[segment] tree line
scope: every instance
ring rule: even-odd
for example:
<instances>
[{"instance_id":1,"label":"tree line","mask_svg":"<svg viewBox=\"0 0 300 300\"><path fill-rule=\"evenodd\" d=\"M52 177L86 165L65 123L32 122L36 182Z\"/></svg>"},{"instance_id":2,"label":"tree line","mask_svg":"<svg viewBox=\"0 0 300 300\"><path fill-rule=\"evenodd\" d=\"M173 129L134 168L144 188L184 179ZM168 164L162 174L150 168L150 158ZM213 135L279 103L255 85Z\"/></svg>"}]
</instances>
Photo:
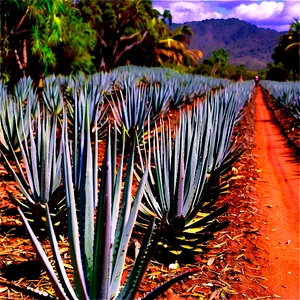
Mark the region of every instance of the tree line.
<instances>
[{"instance_id":1,"label":"tree line","mask_svg":"<svg viewBox=\"0 0 300 300\"><path fill-rule=\"evenodd\" d=\"M30 75L33 79L38 79L53 73L66 75L75 72L93 73L100 71L109 71L118 66L129 64L149 66L161 66L167 63L175 64L190 65L202 58L202 53L198 50L191 50L186 47L190 40L192 32L189 27L183 26L172 32L167 25L173 20L170 11L166 10L162 14L152 8L152 1L146 0L129 0L111 1L81 0L77 1L69 0L3 0L1 4L1 56L0 60L1 70L1 77L7 81L14 82L21 77Z\"/></svg>"},{"instance_id":2,"label":"tree line","mask_svg":"<svg viewBox=\"0 0 300 300\"><path fill-rule=\"evenodd\" d=\"M0 45L0 78L13 85L22 77L31 76L36 82L50 74L61 74L65 75L81 72L89 74L101 71L109 71L121 65L137 65L151 67L158 66L171 67L181 72L193 73L236 80L241 76L248 80L257 74L264 78L276 80L294 79L299 78L299 20L295 19L291 25L288 33L280 38L279 44L274 50L273 58L274 63L268 65L267 70L249 71L245 65L234 66L227 63L230 54L223 49L218 49L214 51L212 56L201 63L202 53L199 49L192 50L188 48L193 32L186 24L171 32L168 25L172 23L172 16L169 10L160 13L152 7L152 0L121 0L117 1L79 0L2 0L0 27L1 32Z\"/></svg>"},{"instance_id":3,"label":"tree line","mask_svg":"<svg viewBox=\"0 0 300 300\"><path fill-rule=\"evenodd\" d=\"M226 78L236 81L242 78L246 80L252 79L255 75L259 75L263 79L280 81L293 80L299 80L299 67L300 63L299 59L300 49L300 21L296 19L291 24L288 32L280 37L278 46L276 46L272 55L273 62L267 64L265 69L257 70L248 70L246 66L242 64L235 66L227 63L230 55L225 49L220 49L213 51L212 56L202 61L202 63L191 67L189 71L203 75Z\"/></svg>"}]
</instances>

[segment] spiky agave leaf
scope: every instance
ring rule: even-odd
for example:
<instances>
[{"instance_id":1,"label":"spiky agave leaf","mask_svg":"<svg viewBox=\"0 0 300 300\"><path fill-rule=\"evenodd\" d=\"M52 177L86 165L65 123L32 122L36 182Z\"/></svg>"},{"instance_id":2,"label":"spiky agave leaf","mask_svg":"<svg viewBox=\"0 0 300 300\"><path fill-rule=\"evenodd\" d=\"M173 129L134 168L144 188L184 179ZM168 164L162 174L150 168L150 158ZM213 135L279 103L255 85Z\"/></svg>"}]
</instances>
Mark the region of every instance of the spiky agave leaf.
<instances>
[{"instance_id":1,"label":"spiky agave leaf","mask_svg":"<svg viewBox=\"0 0 300 300\"><path fill-rule=\"evenodd\" d=\"M27 220L22 211L19 207L17 207L22 220L29 234L29 236L36 250L37 255L40 261L47 273L57 296L58 297L62 299L65 299L66 295L61 284L60 283L56 275L46 254L36 236L32 230Z\"/></svg>"},{"instance_id":2,"label":"spiky agave leaf","mask_svg":"<svg viewBox=\"0 0 300 300\"><path fill-rule=\"evenodd\" d=\"M155 218L152 218L147 228L146 233L143 238L141 248L140 246L139 252L129 276L127 279L126 284L122 290L118 297L121 299L135 299L135 294L136 296L137 289L141 282L146 271L148 265L156 249L158 242L159 236L154 236L155 222Z\"/></svg>"}]
</instances>

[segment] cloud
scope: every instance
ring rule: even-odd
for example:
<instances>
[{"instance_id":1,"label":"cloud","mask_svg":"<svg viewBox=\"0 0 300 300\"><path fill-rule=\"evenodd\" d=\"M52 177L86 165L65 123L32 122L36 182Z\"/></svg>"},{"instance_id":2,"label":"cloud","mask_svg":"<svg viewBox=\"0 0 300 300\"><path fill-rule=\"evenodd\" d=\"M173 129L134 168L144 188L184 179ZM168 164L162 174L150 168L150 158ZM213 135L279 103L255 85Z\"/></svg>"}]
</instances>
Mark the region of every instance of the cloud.
<instances>
[{"instance_id":1,"label":"cloud","mask_svg":"<svg viewBox=\"0 0 300 300\"><path fill-rule=\"evenodd\" d=\"M259 27L269 28L274 29L278 31L283 31L288 30L289 26L293 21L295 17L299 18L300 6L299 2L291 1L285 2L265 1L255 3L247 4L241 4L231 10L227 17L233 17L253 23Z\"/></svg>"},{"instance_id":2,"label":"cloud","mask_svg":"<svg viewBox=\"0 0 300 300\"><path fill-rule=\"evenodd\" d=\"M213 10L211 6L204 2L186 1L168 1L167 6L165 2L160 2L154 3L153 7L161 12L163 11L162 7L170 10L173 18L173 23L182 23L190 21L202 21L202 20L215 18L216 19L222 18L224 16L218 12Z\"/></svg>"},{"instance_id":3,"label":"cloud","mask_svg":"<svg viewBox=\"0 0 300 300\"><path fill-rule=\"evenodd\" d=\"M246 21L259 20L274 19L279 17L284 8L284 3L282 2L268 1L264 1L258 4L256 3L246 4L241 4L233 9L232 12L228 15L229 19L231 17L235 17Z\"/></svg>"},{"instance_id":4,"label":"cloud","mask_svg":"<svg viewBox=\"0 0 300 300\"><path fill-rule=\"evenodd\" d=\"M290 1L292 2L286 2L283 14L286 19L291 22L292 21L296 18L300 18L300 1L294 2Z\"/></svg>"},{"instance_id":5,"label":"cloud","mask_svg":"<svg viewBox=\"0 0 300 300\"><path fill-rule=\"evenodd\" d=\"M261 27L274 29L278 31L287 31L290 25L295 19L300 17L300 4L299 0L262 0L219 0L213 1L209 0L205 1L193 0L186 1L170 0L157 1L153 0L153 7L161 12L165 9L169 9L173 17L173 23L182 23L192 21L201 21L206 19L235 18L246 21Z\"/></svg>"}]
</instances>

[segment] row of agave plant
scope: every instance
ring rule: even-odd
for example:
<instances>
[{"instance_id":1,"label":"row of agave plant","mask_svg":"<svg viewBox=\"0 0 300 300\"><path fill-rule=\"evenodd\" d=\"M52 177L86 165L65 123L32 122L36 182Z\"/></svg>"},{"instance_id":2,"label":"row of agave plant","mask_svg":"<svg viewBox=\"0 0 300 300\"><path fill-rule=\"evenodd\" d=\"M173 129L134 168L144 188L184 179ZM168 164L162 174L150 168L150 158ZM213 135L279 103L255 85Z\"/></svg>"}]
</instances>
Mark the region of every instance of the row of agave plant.
<instances>
[{"instance_id":1,"label":"row of agave plant","mask_svg":"<svg viewBox=\"0 0 300 300\"><path fill-rule=\"evenodd\" d=\"M280 82L264 80L261 83L262 87L267 90L276 102L286 110L292 114L297 120L300 120L300 87L299 82Z\"/></svg>"},{"instance_id":2,"label":"row of agave plant","mask_svg":"<svg viewBox=\"0 0 300 300\"><path fill-rule=\"evenodd\" d=\"M243 146L232 141L233 128L241 116L241 109L249 99L254 84L250 82L235 84L212 92L206 91L205 101L196 100L186 108L182 103L177 106L177 123L173 127L167 113L176 91L186 99L197 99L203 92L198 82L184 94L167 80L163 79L141 83L139 74L135 80L121 73L122 85L112 87L108 74L101 73L87 78L79 76L75 78L53 77L45 79L43 91L37 92L30 79L22 80L10 94L1 86L1 154L3 163L17 183L23 198L10 194L28 231L39 258L48 275L58 299L133 299L141 282L151 258L161 249L177 254L185 250L195 253L203 251L206 242L213 237L213 233L223 228L228 224L217 220L227 210L227 206L216 208L215 204L220 194L227 190L233 164L243 151ZM140 231L141 246L127 279L123 275L129 242L136 230ZM57 238L63 229L66 224L73 276L70 280L61 257ZM43 249L41 239L43 227L51 245L54 267ZM173 283L190 273L179 276L148 294L145 299L155 298ZM101 147L105 147L105 156L98 155Z\"/></svg>"}]
</instances>

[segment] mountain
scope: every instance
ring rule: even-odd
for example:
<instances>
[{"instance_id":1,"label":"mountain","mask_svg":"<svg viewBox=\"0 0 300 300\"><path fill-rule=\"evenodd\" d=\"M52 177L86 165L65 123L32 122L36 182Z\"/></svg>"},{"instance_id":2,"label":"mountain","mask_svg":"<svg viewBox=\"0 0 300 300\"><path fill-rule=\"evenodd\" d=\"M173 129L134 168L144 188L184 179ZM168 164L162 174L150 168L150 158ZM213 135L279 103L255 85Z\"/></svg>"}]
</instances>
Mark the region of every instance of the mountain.
<instances>
[{"instance_id":1,"label":"mountain","mask_svg":"<svg viewBox=\"0 0 300 300\"><path fill-rule=\"evenodd\" d=\"M266 68L267 63L272 61L272 54L279 41L279 37L286 32L279 32L269 29L259 28L254 25L238 19L233 18L229 19L214 19L197 22L186 22L185 25L187 25L193 30L194 34L191 40L190 49L198 49L202 51L205 59L211 56L213 51L222 48L230 54L229 63L234 65L245 64L249 70ZM173 30L183 25L184 24L173 24L169 27Z\"/></svg>"}]
</instances>

